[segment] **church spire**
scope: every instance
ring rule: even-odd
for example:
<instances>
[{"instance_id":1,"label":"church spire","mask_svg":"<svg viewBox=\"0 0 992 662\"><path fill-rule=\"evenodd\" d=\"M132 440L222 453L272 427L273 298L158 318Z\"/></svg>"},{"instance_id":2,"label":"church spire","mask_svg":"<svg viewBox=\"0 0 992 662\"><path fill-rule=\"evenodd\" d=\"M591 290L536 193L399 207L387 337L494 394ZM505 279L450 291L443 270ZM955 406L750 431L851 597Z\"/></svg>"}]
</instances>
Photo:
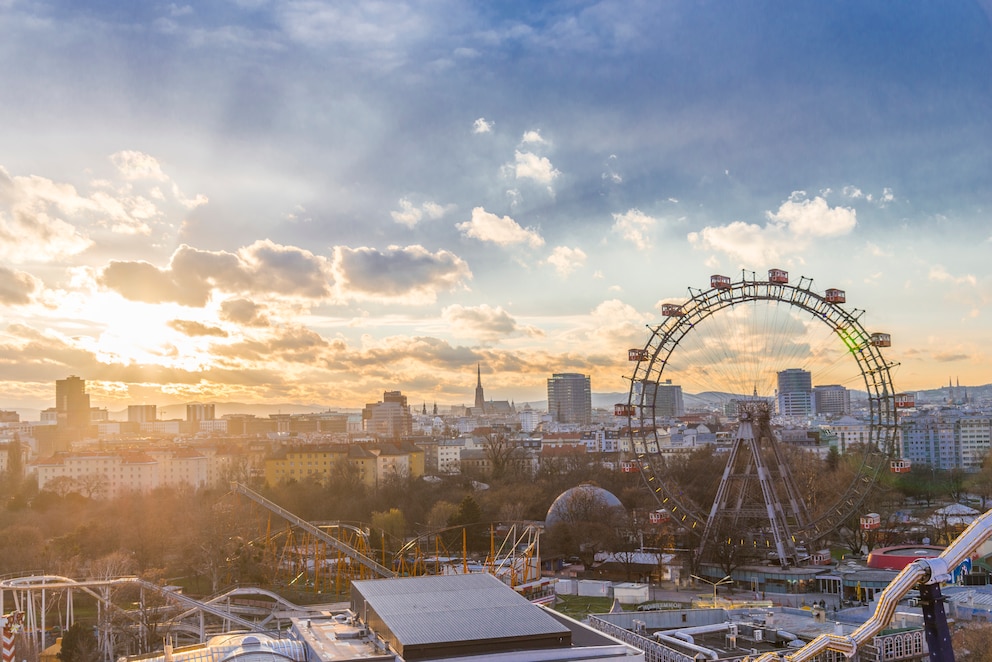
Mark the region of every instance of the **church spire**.
<instances>
[{"instance_id":1,"label":"church spire","mask_svg":"<svg viewBox=\"0 0 992 662\"><path fill-rule=\"evenodd\" d=\"M477 384L475 392L475 405L476 413L484 413L485 403L483 387L481 381L481 364L477 364Z\"/></svg>"}]
</instances>

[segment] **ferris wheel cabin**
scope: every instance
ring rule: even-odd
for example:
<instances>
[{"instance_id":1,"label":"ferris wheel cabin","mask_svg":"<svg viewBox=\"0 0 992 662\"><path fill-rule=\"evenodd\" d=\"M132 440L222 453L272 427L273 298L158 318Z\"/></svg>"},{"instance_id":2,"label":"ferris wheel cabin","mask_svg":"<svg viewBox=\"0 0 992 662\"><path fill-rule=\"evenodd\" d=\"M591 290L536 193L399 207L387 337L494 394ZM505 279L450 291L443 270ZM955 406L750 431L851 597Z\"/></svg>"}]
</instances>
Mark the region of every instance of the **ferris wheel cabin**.
<instances>
[{"instance_id":1,"label":"ferris wheel cabin","mask_svg":"<svg viewBox=\"0 0 992 662\"><path fill-rule=\"evenodd\" d=\"M685 314L680 305L676 304L671 304L667 303L662 305L662 314L669 317L676 316L681 317Z\"/></svg>"},{"instance_id":2,"label":"ferris wheel cabin","mask_svg":"<svg viewBox=\"0 0 992 662\"><path fill-rule=\"evenodd\" d=\"M860 517L860 526L861 530L875 530L881 528L881 521L879 513L869 513Z\"/></svg>"},{"instance_id":3,"label":"ferris wheel cabin","mask_svg":"<svg viewBox=\"0 0 992 662\"><path fill-rule=\"evenodd\" d=\"M902 409L906 409L915 407L915 396L910 393L897 393L894 397L894 403L896 408Z\"/></svg>"},{"instance_id":4,"label":"ferris wheel cabin","mask_svg":"<svg viewBox=\"0 0 992 662\"><path fill-rule=\"evenodd\" d=\"M780 269L770 269L768 272L768 278L769 282L781 284L787 284L789 280L787 271Z\"/></svg>"},{"instance_id":5,"label":"ferris wheel cabin","mask_svg":"<svg viewBox=\"0 0 992 662\"><path fill-rule=\"evenodd\" d=\"M824 299L829 303L846 303L846 294L844 290L831 288L826 290Z\"/></svg>"},{"instance_id":6,"label":"ferris wheel cabin","mask_svg":"<svg viewBox=\"0 0 992 662\"><path fill-rule=\"evenodd\" d=\"M891 335L887 333L871 333L871 345L878 347L891 347Z\"/></svg>"},{"instance_id":7,"label":"ferris wheel cabin","mask_svg":"<svg viewBox=\"0 0 992 662\"><path fill-rule=\"evenodd\" d=\"M628 361L637 361L646 360L648 357L648 353L646 349L637 348L633 348L628 350Z\"/></svg>"},{"instance_id":8,"label":"ferris wheel cabin","mask_svg":"<svg viewBox=\"0 0 992 662\"><path fill-rule=\"evenodd\" d=\"M907 473L911 472L912 465L911 464L911 460L906 459L890 460L890 471L893 473Z\"/></svg>"},{"instance_id":9,"label":"ferris wheel cabin","mask_svg":"<svg viewBox=\"0 0 992 662\"><path fill-rule=\"evenodd\" d=\"M730 277L722 275L711 275L711 287L718 289L731 289L731 281Z\"/></svg>"},{"instance_id":10,"label":"ferris wheel cabin","mask_svg":"<svg viewBox=\"0 0 992 662\"><path fill-rule=\"evenodd\" d=\"M633 416L635 413L635 406L625 403L619 403L614 405L614 416L618 417L622 417Z\"/></svg>"}]
</instances>

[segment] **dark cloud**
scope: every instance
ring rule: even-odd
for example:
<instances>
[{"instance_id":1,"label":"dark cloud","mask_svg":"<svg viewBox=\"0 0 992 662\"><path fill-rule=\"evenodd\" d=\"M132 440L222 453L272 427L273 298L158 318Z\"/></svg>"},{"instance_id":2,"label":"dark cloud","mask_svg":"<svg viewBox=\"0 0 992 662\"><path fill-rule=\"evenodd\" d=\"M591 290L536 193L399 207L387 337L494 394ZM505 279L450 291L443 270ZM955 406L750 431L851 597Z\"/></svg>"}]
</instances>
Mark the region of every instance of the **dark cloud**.
<instances>
[{"instance_id":1,"label":"dark cloud","mask_svg":"<svg viewBox=\"0 0 992 662\"><path fill-rule=\"evenodd\" d=\"M40 282L35 278L27 273L0 266L0 303L7 305L23 305L31 302L33 296L40 288Z\"/></svg>"},{"instance_id":2,"label":"dark cloud","mask_svg":"<svg viewBox=\"0 0 992 662\"><path fill-rule=\"evenodd\" d=\"M359 248L335 247L335 267L341 275L341 284L344 289L343 296L399 300L408 299L410 303L435 300L437 291L447 291L462 285L473 276L466 262L453 253L443 250L432 253L419 245L404 247L391 247L385 251L365 247Z\"/></svg>"},{"instance_id":3,"label":"dark cloud","mask_svg":"<svg viewBox=\"0 0 992 662\"><path fill-rule=\"evenodd\" d=\"M933 359L938 362L944 363L962 361L966 361L971 358L968 354L956 353L937 353L933 355Z\"/></svg>"},{"instance_id":4,"label":"dark cloud","mask_svg":"<svg viewBox=\"0 0 992 662\"><path fill-rule=\"evenodd\" d=\"M172 270L162 270L144 261L112 261L98 276L98 283L117 292L128 300L150 303L174 302L193 307L203 306L207 301L210 287L199 287L183 288L174 280Z\"/></svg>"},{"instance_id":5,"label":"dark cloud","mask_svg":"<svg viewBox=\"0 0 992 662\"><path fill-rule=\"evenodd\" d=\"M112 261L100 274L98 282L131 300L153 303L174 302L193 307L205 306L213 291L285 295L309 298L322 298L330 295L328 271L325 259L303 249L276 245L268 241L259 241L237 253L204 251L185 245L180 246L173 255L168 268L160 269L146 262Z\"/></svg>"},{"instance_id":6,"label":"dark cloud","mask_svg":"<svg viewBox=\"0 0 992 662\"><path fill-rule=\"evenodd\" d=\"M199 322L186 320L172 320L169 324L170 327L188 336L202 336L227 337L228 333L219 327L209 326Z\"/></svg>"}]
</instances>

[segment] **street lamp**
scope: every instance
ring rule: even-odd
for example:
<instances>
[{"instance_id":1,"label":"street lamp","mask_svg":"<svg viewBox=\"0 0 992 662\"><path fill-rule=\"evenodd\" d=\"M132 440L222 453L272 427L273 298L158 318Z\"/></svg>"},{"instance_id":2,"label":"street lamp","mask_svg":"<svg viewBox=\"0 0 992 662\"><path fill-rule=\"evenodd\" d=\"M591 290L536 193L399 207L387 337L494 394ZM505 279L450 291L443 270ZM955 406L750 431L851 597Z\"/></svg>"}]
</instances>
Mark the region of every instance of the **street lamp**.
<instances>
[{"instance_id":1,"label":"street lamp","mask_svg":"<svg viewBox=\"0 0 992 662\"><path fill-rule=\"evenodd\" d=\"M717 581L713 581L696 575L689 575L693 578L713 586L713 607L716 608L717 591L717 587L721 585L733 583L734 580L729 575Z\"/></svg>"}]
</instances>

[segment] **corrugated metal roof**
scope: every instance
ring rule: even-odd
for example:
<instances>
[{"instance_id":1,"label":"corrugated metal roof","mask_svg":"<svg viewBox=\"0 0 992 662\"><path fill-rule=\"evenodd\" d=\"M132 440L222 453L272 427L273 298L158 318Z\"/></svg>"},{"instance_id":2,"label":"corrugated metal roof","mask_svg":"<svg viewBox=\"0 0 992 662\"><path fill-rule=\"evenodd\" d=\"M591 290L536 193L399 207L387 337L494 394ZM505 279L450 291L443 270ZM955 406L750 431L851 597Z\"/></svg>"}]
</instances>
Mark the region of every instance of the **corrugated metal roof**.
<instances>
[{"instance_id":1,"label":"corrugated metal roof","mask_svg":"<svg viewBox=\"0 0 992 662\"><path fill-rule=\"evenodd\" d=\"M414 577L354 581L352 588L358 592L404 646L526 637L564 635L571 632L552 617L488 573Z\"/></svg>"}]
</instances>

